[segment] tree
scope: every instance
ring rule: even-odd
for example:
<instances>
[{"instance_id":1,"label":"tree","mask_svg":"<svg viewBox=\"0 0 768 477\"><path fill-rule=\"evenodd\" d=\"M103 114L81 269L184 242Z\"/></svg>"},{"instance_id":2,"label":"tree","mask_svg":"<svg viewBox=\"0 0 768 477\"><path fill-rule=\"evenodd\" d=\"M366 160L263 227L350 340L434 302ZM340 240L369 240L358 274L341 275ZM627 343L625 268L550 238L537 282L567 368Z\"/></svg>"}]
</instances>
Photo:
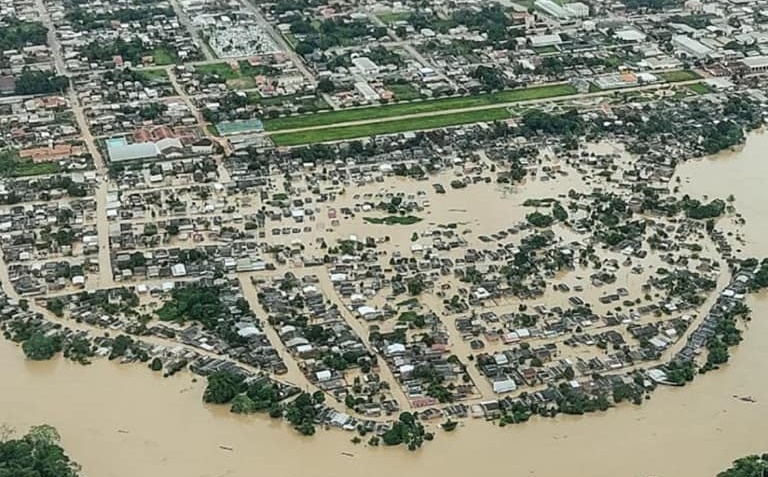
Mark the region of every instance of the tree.
<instances>
[{"instance_id":1,"label":"tree","mask_svg":"<svg viewBox=\"0 0 768 477\"><path fill-rule=\"evenodd\" d=\"M153 371L158 371L162 370L163 365L161 359L157 357L155 357L152 361L150 365L150 369Z\"/></svg>"},{"instance_id":2,"label":"tree","mask_svg":"<svg viewBox=\"0 0 768 477\"><path fill-rule=\"evenodd\" d=\"M62 300L58 298L51 299L53 300L48 300L46 304L46 308L53 313L58 317L62 317L65 304Z\"/></svg>"},{"instance_id":3,"label":"tree","mask_svg":"<svg viewBox=\"0 0 768 477\"><path fill-rule=\"evenodd\" d=\"M256 412L256 406L254 402L245 394L237 394L232 401L231 412L238 414L250 414Z\"/></svg>"},{"instance_id":4,"label":"tree","mask_svg":"<svg viewBox=\"0 0 768 477\"><path fill-rule=\"evenodd\" d=\"M31 428L28 434L18 439L6 439L0 440L0 477L79 477L79 466L68 457L59 445L60 437L56 429L48 425L42 425Z\"/></svg>"},{"instance_id":5,"label":"tree","mask_svg":"<svg viewBox=\"0 0 768 477\"><path fill-rule=\"evenodd\" d=\"M424 283L420 276L416 276L408 280L406 284L407 289L410 295L415 296L421 294L424 289Z\"/></svg>"},{"instance_id":6,"label":"tree","mask_svg":"<svg viewBox=\"0 0 768 477\"><path fill-rule=\"evenodd\" d=\"M203 397L204 402L208 403L221 404L230 403L242 390L242 386L244 381L244 377L235 373L227 371L218 371L208 376L208 382Z\"/></svg>"},{"instance_id":7,"label":"tree","mask_svg":"<svg viewBox=\"0 0 768 477\"><path fill-rule=\"evenodd\" d=\"M61 350L61 345L59 337L47 336L40 332L35 332L31 337L22 344L22 349L28 359L35 360L46 360L50 359Z\"/></svg>"},{"instance_id":8,"label":"tree","mask_svg":"<svg viewBox=\"0 0 768 477\"><path fill-rule=\"evenodd\" d=\"M553 217L549 215L536 212L532 212L526 216L527 221L532 225L540 228L549 227L554 221Z\"/></svg>"},{"instance_id":9,"label":"tree","mask_svg":"<svg viewBox=\"0 0 768 477\"><path fill-rule=\"evenodd\" d=\"M68 86L68 79L63 76L58 76L50 72L37 71L25 68L16 81L16 93L22 95L43 94L59 92L64 92Z\"/></svg>"},{"instance_id":10,"label":"tree","mask_svg":"<svg viewBox=\"0 0 768 477\"><path fill-rule=\"evenodd\" d=\"M768 473L768 454L763 454L762 456L752 455L735 460L732 467L718 474L717 477L765 477Z\"/></svg>"},{"instance_id":11,"label":"tree","mask_svg":"<svg viewBox=\"0 0 768 477\"><path fill-rule=\"evenodd\" d=\"M322 78L318 83L317 87L317 91L321 93L325 93L329 94L335 92L335 86L332 80L326 78Z\"/></svg>"}]
</instances>

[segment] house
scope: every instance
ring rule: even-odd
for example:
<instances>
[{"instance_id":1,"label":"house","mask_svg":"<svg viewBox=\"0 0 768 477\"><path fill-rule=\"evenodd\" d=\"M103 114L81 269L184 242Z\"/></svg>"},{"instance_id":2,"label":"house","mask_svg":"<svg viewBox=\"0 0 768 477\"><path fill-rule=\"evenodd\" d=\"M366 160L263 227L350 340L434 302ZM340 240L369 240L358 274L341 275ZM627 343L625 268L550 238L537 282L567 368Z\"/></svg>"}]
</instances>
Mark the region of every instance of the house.
<instances>
[{"instance_id":1,"label":"house","mask_svg":"<svg viewBox=\"0 0 768 477\"><path fill-rule=\"evenodd\" d=\"M206 138L202 138L191 144L191 149L192 153L197 154L209 154L213 153L214 147L214 143L212 139Z\"/></svg>"},{"instance_id":2,"label":"house","mask_svg":"<svg viewBox=\"0 0 768 477\"><path fill-rule=\"evenodd\" d=\"M494 393L501 394L515 391L517 387L515 382L511 378L507 376L502 377L494 378L492 384Z\"/></svg>"}]
</instances>

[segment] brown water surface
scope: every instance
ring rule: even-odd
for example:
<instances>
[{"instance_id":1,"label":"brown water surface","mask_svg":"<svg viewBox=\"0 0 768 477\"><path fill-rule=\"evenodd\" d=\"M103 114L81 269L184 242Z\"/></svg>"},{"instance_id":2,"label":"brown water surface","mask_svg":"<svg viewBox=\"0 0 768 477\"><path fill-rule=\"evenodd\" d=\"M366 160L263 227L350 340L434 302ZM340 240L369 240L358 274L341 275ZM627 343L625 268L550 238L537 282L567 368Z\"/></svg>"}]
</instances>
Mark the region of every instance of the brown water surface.
<instances>
[{"instance_id":1,"label":"brown water surface","mask_svg":"<svg viewBox=\"0 0 768 477\"><path fill-rule=\"evenodd\" d=\"M626 406L602 414L583 417L563 416L553 420L535 419L523 425L500 428L484 422L469 422L451 435L437 430L437 439L415 454L401 449L376 449L350 444L351 434L339 431L321 432L311 438L302 438L282 424L261 417L245 418L229 414L225 408L206 407L201 403L202 383L193 383L188 373L165 380L139 366L119 365L101 360L86 368L60 359L41 363L28 362L13 344L0 339L0 420L24 431L30 425L49 422L60 430L67 451L83 465L84 474L91 477L250 477L254 476L283 477L411 476L422 475L464 476L472 475L620 477L624 476L711 477L739 455L768 450L768 382L765 364L768 358L768 296L752 298L754 317L742 345L732 353L732 363L682 389L661 388L643 407ZM743 151L687 163L679 168L683 192L715 198L735 194L737 207L746 219L744 254L768 257L768 211L766 185L768 178L768 134L751 136ZM733 395L755 397L756 404L735 399ZM723 219L722 227L729 227L730 219Z\"/></svg>"}]
</instances>

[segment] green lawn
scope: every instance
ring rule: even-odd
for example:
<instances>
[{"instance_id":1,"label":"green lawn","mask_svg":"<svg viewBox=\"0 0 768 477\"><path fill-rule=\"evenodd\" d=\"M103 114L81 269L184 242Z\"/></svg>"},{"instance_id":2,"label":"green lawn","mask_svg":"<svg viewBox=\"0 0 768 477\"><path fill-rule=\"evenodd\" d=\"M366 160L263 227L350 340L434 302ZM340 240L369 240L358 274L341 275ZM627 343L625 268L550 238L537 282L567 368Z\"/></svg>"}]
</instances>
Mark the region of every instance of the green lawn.
<instances>
[{"instance_id":1,"label":"green lawn","mask_svg":"<svg viewBox=\"0 0 768 477\"><path fill-rule=\"evenodd\" d=\"M149 80L157 80L161 82L168 82L169 80L167 71L164 69L140 69L142 70L137 70L140 75Z\"/></svg>"},{"instance_id":2,"label":"green lawn","mask_svg":"<svg viewBox=\"0 0 768 477\"><path fill-rule=\"evenodd\" d=\"M559 51L555 46L545 46L543 47L538 47L534 48L534 51L539 54L543 54L556 53Z\"/></svg>"},{"instance_id":3,"label":"green lawn","mask_svg":"<svg viewBox=\"0 0 768 477\"><path fill-rule=\"evenodd\" d=\"M225 62L209 64L199 65L195 67L199 73L204 74L216 75L223 79L230 88L235 89L250 89L256 86L254 76L261 75L269 76L279 73L274 68L263 65L252 66L246 61L239 61L239 69L233 69L229 63Z\"/></svg>"},{"instance_id":4,"label":"green lawn","mask_svg":"<svg viewBox=\"0 0 768 477\"><path fill-rule=\"evenodd\" d=\"M568 84L556 84L504 91L495 93L488 93L471 96L453 97L398 104L342 110L310 115L303 115L280 118L265 121L265 130L270 131L327 125L348 122L384 118L445 110L458 109L528 100L539 99L576 94L576 89Z\"/></svg>"},{"instance_id":5,"label":"green lawn","mask_svg":"<svg viewBox=\"0 0 768 477\"><path fill-rule=\"evenodd\" d=\"M421 96L418 90L413 86L409 84L390 84L385 86L388 89L394 94L396 100L401 101L411 100L420 98Z\"/></svg>"},{"instance_id":6,"label":"green lawn","mask_svg":"<svg viewBox=\"0 0 768 477\"><path fill-rule=\"evenodd\" d=\"M20 177L47 174L54 174L60 172L60 167L57 163L49 162L34 163L30 161L28 162L17 162L14 166L12 173L13 177Z\"/></svg>"},{"instance_id":7,"label":"green lawn","mask_svg":"<svg viewBox=\"0 0 768 477\"><path fill-rule=\"evenodd\" d=\"M297 45L298 41L294 35L290 32L283 32L282 34L287 43L292 47L294 47Z\"/></svg>"},{"instance_id":8,"label":"green lawn","mask_svg":"<svg viewBox=\"0 0 768 477\"><path fill-rule=\"evenodd\" d=\"M387 225L412 225L421 221L422 219L418 217L410 215L406 216L390 215L382 218L376 217L365 217L364 221L368 223L380 225L382 224Z\"/></svg>"},{"instance_id":9,"label":"green lawn","mask_svg":"<svg viewBox=\"0 0 768 477\"><path fill-rule=\"evenodd\" d=\"M678 82L698 79L702 77L697 73L693 71L689 70L680 70L678 71L664 72L659 74L659 76L668 82Z\"/></svg>"},{"instance_id":10,"label":"green lawn","mask_svg":"<svg viewBox=\"0 0 768 477\"><path fill-rule=\"evenodd\" d=\"M341 140L387 134L392 134L410 131L438 128L480 122L501 120L509 118L510 114L506 108L495 108L491 109L446 114L433 116L408 118L369 124L310 130L296 132L271 134L271 138L277 146L291 146L311 143Z\"/></svg>"},{"instance_id":11,"label":"green lawn","mask_svg":"<svg viewBox=\"0 0 768 477\"><path fill-rule=\"evenodd\" d=\"M383 22L387 24L408 20L410 16L410 12L383 12L381 13L376 13L376 17L377 17Z\"/></svg>"},{"instance_id":12,"label":"green lawn","mask_svg":"<svg viewBox=\"0 0 768 477\"><path fill-rule=\"evenodd\" d=\"M706 94L711 92L713 90L707 84L703 83L694 83L696 84L691 84L687 85L687 88L696 94Z\"/></svg>"},{"instance_id":13,"label":"green lawn","mask_svg":"<svg viewBox=\"0 0 768 477\"><path fill-rule=\"evenodd\" d=\"M154 63L158 65L167 65L176 63L176 58L174 54L168 50L164 48L157 48L152 51L152 55L154 59Z\"/></svg>"},{"instance_id":14,"label":"green lawn","mask_svg":"<svg viewBox=\"0 0 768 477\"><path fill-rule=\"evenodd\" d=\"M217 75L223 79L227 80L240 78L240 72L233 70L228 63L221 62L223 63L218 63L199 65L195 66L195 70L200 73L205 74Z\"/></svg>"}]
</instances>

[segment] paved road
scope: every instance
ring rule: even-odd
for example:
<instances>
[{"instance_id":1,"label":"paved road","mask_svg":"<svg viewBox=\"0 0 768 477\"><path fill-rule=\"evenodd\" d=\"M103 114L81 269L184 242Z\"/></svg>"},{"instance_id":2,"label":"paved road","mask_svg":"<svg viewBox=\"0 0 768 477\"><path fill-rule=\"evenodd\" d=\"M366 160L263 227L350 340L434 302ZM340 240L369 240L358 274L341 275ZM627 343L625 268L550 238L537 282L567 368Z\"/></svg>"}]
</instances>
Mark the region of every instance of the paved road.
<instances>
[{"instance_id":1,"label":"paved road","mask_svg":"<svg viewBox=\"0 0 768 477\"><path fill-rule=\"evenodd\" d=\"M248 0L239 0L245 9L254 15L256 22L264 31L270 35L277 45L291 60L305 77L312 82L314 81L314 76L309 70L301 57L287 43L281 34L275 30L271 24L264 17L260 10Z\"/></svg>"},{"instance_id":2,"label":"paved road","mask_svg":"<svg viewBox=\"0 0 768 477\"><path fill-rule=\"evenodd\" d=\"M194 25L190 18L180 5L179 6L178 0L169 0L172 7L179 21L189 32L193 39L199 46L206 60L215 60L216 57L208 44L201 35L198 27Z\"/></svg>"},{"instance_id":3,"label":"paved road","mask_svg":"<svg viewBox=\"0 0 768 477\"><path fill-rule=\"evenodd\" d=\"M70 87L68 91L68 99L83 141L88 151L92 157L99 180L95 195L97 206L96 214L97 220L99 274L96 281L100 287L108 287L114 285L111 267L109 241L109 225L106 215L106 205L108 181L106 164L97 146L74 88ZM56 35L55 27L43 0L35 0L41 21L48 30L48 42L52 52L57 73L61 75L69 76L63 59L61 46Z\"/></svg>"}]
</instances>

